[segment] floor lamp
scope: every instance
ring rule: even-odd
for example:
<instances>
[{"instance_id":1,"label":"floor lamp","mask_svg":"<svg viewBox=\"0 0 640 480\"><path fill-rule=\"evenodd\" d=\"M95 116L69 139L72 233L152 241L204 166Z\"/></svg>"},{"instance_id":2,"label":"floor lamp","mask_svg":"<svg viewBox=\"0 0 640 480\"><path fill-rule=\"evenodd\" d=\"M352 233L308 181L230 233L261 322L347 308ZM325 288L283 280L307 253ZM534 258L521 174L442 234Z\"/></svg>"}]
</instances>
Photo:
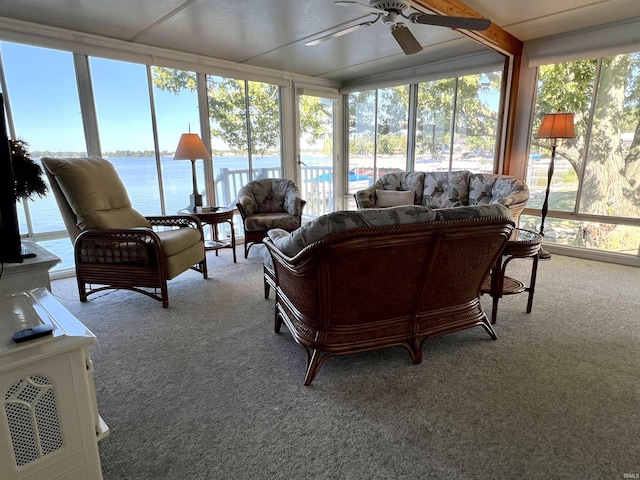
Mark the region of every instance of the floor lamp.
<instances>
[{"instance_id":1,"label":"floor lamp","mask_svg":"<svg viewBox=\"0 0 640 480\"><path fill-rule=\"evenodd\" d=\"M553 114L546 114L543 118L539 129L536 138L543 139L553 139L551 158L548 169L548 175L544 201L541 212L541 218L540 235L544 237L544 224L548 209L549 196L551 183L554 171L554 165L557 143L558 138L575 138L574 117L574 113L555 113ZM541 259L548 259L552 256L541 247L538 256Z\"/></svg>"},{"instance_id":2,"label":"floor lamp","mask_svg":"<svg viewBox=\"0 0 640 480\"><path fill-rule=\"evenodd\" d=\"M195 159L211 160L211 156L198 135L194 133L183 133L181 137L173 159L174 160L191 160L192 164L192 173L193 191L190 197L190 203L189 207L190 211L195 212L198 206L202 206L202 195L198 192L195 164Z\"/></svg>"}]
</instances>

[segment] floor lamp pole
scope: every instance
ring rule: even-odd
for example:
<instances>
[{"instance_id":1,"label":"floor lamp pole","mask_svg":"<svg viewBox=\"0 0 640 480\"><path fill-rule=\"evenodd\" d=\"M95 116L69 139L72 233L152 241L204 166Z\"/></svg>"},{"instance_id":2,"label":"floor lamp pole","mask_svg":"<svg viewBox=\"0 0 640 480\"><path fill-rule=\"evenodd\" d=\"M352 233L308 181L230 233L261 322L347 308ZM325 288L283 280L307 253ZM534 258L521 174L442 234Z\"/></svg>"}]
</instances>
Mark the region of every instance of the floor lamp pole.
<instances>
[{"instance_id":1,"label":"floor lamp pole","mask_svg":"<svg viewBox=\"0 0 640 480\"><path fill-rule=\"evenodd\" d=\"M550 190L551 183L554 171L554 165L556 150L557 142L557 138L554 138L552 147L552 151L551 158L548 169L548 177L544 201L541 212L541 224L539 233L544 238L544 227L546 216L548 212L548 206ZM543 259L550 259L552 255L542 248L541 247L538 254L538 258Z\"/></svg>"}]
</instances>

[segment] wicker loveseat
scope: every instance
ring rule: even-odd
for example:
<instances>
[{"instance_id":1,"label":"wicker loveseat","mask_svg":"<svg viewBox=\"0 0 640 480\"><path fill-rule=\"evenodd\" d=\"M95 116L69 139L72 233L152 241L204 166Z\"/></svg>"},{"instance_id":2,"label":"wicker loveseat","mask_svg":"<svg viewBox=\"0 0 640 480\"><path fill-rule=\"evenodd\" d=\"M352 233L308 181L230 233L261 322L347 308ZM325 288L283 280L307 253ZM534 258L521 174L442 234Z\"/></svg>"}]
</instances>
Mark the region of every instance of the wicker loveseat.
<instances>
[{"instance_id":1,"label":"wicker loveseat","mask_svg":"<svg viewBox=\"0 0 640 480\"><path fill-rule=\"evenodd\" d=\"M439 209L417 206L409 206L331 213L315 219L291 233L277 229L269 231L265 242L265 270L276 290L275 313L275 332L285 323L295 339L308 353L305 385L309 385L327 357L401 345L407 349L414 363L420 363L423 341L428 338L481 325L495 340L495 334L480 303L480 288L485 277L498 258L514 228L514 223L506 206L489 205Z\"/></svg>"},{"instance_id":2,"label":"wicker loveseat","mask_svg":"<svg viewBox=\"0 0 640 480\"><path fill-rule=\"evenodd\" d=\"M522 180L512 176L482 173L474 173L465 170L449 172L403 172L384 175L371 186L359 191L354 195L358 208L368 208L407 204L413 204L441 208L471 205L495 204L503 204L510 210L512 218L517 222L520 214L525 207L529 197L528 187Z\"/></svg>"}]
</instances>

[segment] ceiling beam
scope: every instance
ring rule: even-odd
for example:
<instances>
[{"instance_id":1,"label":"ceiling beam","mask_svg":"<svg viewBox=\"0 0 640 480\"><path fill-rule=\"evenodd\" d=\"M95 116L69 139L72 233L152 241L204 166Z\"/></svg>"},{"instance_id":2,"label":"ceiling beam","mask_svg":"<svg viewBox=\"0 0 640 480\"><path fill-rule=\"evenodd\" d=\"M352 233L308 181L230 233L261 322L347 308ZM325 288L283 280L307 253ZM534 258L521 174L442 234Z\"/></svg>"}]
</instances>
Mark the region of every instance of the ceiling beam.
<instances>
[{"instance_id":1,"label":"ceiling beam","mask_svg":"<svg viewBox=\"0 0 640 480\"><path fill-rule=\"evenodd\" d=\"M486 30L482 31L456 30L465 36L487 47L500 53L515 56L521 55L522 51L522 41L510 34L494 23ZM412 0L413 5L439 15L443 15L469 17L484 18L482 15L457 0Z\"/></svg>"}]
</instances>

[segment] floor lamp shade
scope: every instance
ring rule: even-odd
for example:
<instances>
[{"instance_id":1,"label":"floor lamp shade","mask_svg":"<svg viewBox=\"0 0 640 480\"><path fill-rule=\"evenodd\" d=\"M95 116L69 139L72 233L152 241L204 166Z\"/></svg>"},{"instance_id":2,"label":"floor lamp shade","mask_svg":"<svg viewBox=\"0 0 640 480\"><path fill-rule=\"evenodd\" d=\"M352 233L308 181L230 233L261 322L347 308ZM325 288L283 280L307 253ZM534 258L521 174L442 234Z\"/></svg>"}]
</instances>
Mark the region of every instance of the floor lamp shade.
<instances>
[{"instance_id":1,"label":"floor lamp shade","mask_svg":"<svg viewBox=\"0 0 640 480\"><path fill-rule=\"evenodd\" d=\"M211 155L206 148L198 135L193 133L183 133L181 137L173 159L176 160L190 160L192 164L192 173L193 191L190 197L190 209L195 212L197 206L202 206L202 197L198 192L196 171L195 166L195 160L200 159L211 160Z\"/></svg>"},{"instance_id":2,"label":"floor lamp shade","mask_svg":"<svg viewBox=\"0 0 640 480\"><path fill-rule=\"evenodd\" d=\"M553 114L546 114L543 118L536 137L540 139L553 139L552 152L548 170L548 175L544 201L541 212L541 220L540 233L544 238L544 225L549 206L549 198L551 181L553 176L556 150L558 138L575 138L574 113L555 113ZM552 256L541 247L538 256L542 259L547 259Z\"/></svg>"},{"instance_id":3,"label":"floor lamp shade","mask_svg":"<svg viewBox=\"0 0 640 480\"><path fill-rule=\"evenodd\" d=\"M536 138L546 139L567 138L575 138L574 113L555 113L553 114L546 114L543 118L539 129Z\"/></svg>"}]
</instances>

